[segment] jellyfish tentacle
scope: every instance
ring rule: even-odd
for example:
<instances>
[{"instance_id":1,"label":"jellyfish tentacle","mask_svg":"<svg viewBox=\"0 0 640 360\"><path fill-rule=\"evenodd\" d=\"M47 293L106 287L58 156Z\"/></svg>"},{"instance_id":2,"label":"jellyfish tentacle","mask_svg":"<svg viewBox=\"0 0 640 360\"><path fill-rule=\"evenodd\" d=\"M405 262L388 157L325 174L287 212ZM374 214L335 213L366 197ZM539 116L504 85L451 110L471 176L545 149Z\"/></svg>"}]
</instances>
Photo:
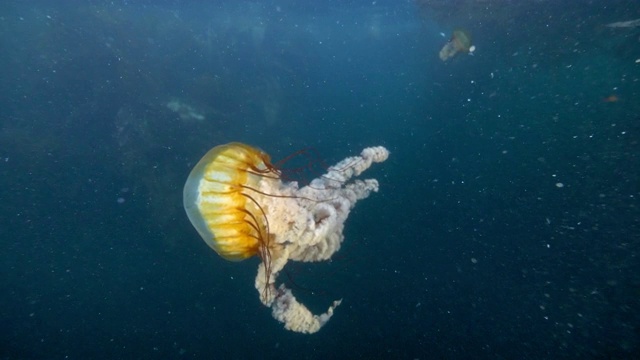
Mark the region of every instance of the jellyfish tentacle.
<instances>
[{"instance_id":1,"label":"jellyfish tentacle","mask_svg":"<svg viewBox=\"0 0 640 360\"><path fill-rule=\"evenodd\" d=\"M274 227L275 240L285 248L284 255L272 260L270 278L265 278L262 265L256 278L256 289L263 294L265 286L271 288L275 294L275 284L279 273L289 260L311 262L327 260L340 249L344 237L342 232L349 213L357 201L368 197L371 192L378 191L378 182L373 179L350 181L352 177L360 175L374 163L384 162L390 154L383 146L364 149L360 156L347 158L335 165L330 167L326 174L312 181L310 185L293 191L294 196L285 199L271 198L262 199L270 209L269 215L282 220L278 224L288 221L292 225L276 230ZM295 331L310 333L318 331L332 315L335 308L340 304L339 300L324 314L318 316L314 315L302 304L297 301L293 295L288 296L285 304L274 296L260 297L264 304L271 307L273 316L285 324L285 328ZM284 284L277 289L279 293L291 294ZM262 192L273 193L265 183L260 183ZM309 198L316 201L304 201ZM321 193L317 189L325 189Z\"/></svg>"}]
</instances>

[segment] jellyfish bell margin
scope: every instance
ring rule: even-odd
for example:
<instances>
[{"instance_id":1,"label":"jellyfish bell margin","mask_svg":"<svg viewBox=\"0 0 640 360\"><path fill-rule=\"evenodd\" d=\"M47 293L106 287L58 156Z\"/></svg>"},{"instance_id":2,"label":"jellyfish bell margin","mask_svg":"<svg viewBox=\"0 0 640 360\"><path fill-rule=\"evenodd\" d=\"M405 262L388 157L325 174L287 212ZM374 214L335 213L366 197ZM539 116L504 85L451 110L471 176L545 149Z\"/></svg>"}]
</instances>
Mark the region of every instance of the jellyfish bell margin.
<instances>
[{"instance_id":1,"label":"jellyfish bell margin","mask_svg":"<svg viewBox=\"0 0 640 360\"><path fill-rule=\"evenodd\" d=\"M185 184L183 198L185 210L192 224L207 244L225 259L237 261L256 255L261 259L255 281L261 303L272 309L272 316L283 324L286 329L302 333L315 333L330 319L341 300L335 300L324 314L316 315L296 299L292 292L283 284L276 286L278 275L289 261L314 262L329 260L339 249L344 240L343 229L350 212L357 202L378 191L378 183L376 179L353 180L373 164L385 161L389 155L388 150L381 146L364 149L359 156L349 157L330 167L325 174L311 181L309 185L300 188L296 182L282 182L280 172L271 164L269 156L260 150L241 143L231 143L213 148L198 163L191 172Z\"/></svg>"}]
</instances>

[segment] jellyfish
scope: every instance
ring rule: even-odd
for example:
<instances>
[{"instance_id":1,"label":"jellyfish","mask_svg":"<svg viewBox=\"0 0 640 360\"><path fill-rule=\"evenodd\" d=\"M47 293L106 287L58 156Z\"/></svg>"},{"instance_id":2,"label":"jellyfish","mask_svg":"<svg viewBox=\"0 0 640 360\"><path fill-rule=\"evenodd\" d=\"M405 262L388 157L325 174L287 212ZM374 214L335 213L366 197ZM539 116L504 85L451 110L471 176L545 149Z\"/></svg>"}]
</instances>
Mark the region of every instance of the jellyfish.
<instances>
[{"instance_id":1,"label":"jellyfish","mask_svg":"<svg viewBox=\"0 0 640 360\"><path fill-rule=\"evenodd\" d=\"M450 40L439 52L439 56L442 61L445 61L454 56L458 53L461 52L473 53L475 46L471 45L471 38L469 34L463 30L458 29L454 31L452 36Z\"/></svg>"},{"instance_id":2,"label":"jellyfish","mask_svg":"<svg viewBox=\"0 0 640 360\"><path fill-rule=\"evenodd\" d=\"M358 201L367 198L371 192L378 192L379 185L376 179L353 180L373 164L387 160L389 151L382 146L365 148L359 156L349 157L330 167L325 174L311 181L307 186L299 187L298 183L283 181L281 173L271 162L269 155L261 150L242 143L230 143L214 147L194 167L185 184L183 194L184 207L190 221L204 241L223 258L233 261L239 261L255 256L260 258L255 284L261 302L271 309L272 316L284 325L287 330L309 334L317 332L333 315L342 300L335 300L324 313L316 315L296 299L291 290L283 283L276 287L278 275L289 261L316 262L329 260L339 250L344 239L343 229L350 211Z\"/></svg>"}]
</instances>

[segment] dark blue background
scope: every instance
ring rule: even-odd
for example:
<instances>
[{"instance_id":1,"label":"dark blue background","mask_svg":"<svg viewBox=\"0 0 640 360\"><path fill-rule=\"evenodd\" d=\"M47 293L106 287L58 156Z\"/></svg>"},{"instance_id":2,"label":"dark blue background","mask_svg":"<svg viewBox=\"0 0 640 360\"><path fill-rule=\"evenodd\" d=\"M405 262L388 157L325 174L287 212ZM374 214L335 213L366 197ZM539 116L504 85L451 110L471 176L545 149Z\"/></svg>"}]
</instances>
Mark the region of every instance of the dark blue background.
<instances>
[{"instance_id":1,"label":"dark blue background","mask_svg":"<svg viewBox=\"0 0 640 360\"><path fill-rule=\"evenodd\" d=\"M4 359L47 358L346 358L350 359L505 358L632 358L640 349L640 142L640 28L607 28L606 23L640 18L638 1L589 2L423 1L304 2L300 1L263 2L5 1L0 6L0 280L0 357ZM344 298L333 319L316 335L288 333L259 302L253 283L258 259L230 264L210 250L191 226L182 210L181 189L190 169L210 147L233 140L261 147L276 161L309 146L329 164L373 145L385 145L393 154L366 174L380 180L381 191L358 204L346 224L344 246L331 263L288 266L295 294L318 313L335 299ZM469 30L477 47L474 56L461 55L443 64L436 55L457 26ZM172 100L192 107L204 120L178 114L165 106ZM614 94L617 102L603 101Z\"/></svg>"}]
</instances>

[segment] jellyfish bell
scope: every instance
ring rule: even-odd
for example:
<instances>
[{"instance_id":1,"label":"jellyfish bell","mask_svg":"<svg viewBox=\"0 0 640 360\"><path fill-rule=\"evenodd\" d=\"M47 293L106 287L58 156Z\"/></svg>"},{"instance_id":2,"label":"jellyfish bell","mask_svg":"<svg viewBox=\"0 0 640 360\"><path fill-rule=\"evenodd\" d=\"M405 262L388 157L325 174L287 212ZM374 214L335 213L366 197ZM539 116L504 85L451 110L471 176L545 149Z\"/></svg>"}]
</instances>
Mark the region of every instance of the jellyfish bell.
<instances>
[{"instance_id":1,"label":"jellyfish bell","mask_svg":"<svg viewBox=\"0 0 640 360\"><path fill-rule=\"evenodd\" d=\"M471 45L471 38L469 34L465 31L460 29L454 31L452 36L450 40L439 52L439 56L442 61L445 61L461 52L471 53L475 50L475 46Z\"/></svg>"},{"instance_id":2,"label":"jellyfish bell","mask_svg":"<svg viewBox=\"0 0 640 360\"><path fill-rule=\"evenodd\" d=\"M300 303L284 284L276 285L278 275L288 261L314 262L328 260L338 251L344 239L343 232L345 221L356 202L369 196L371 192L379 191L376 179L350 180L370 167L372 163L385 161L390 153L383 147L373 147L364 149L359 156L349 157L329 168L325 174L311 181L309 185L299 188L297 182L283 182L278 169L272 164L268 155L260 150L241 143L231 143L213 148L196 165L186 181L183 193L183 199L185 210L192 224L208 245L224 258L230 260L241 260L257 255L262 259L254 282L262 303L271 308L273 317L284 324L286 329L303 333L315 333L330 319L341 300L335 300L325 313L315 316L304 304Z\"/></svg>"},{"instance_id":3,"label":"jellyfish bell","mask_svg":"<svg viewBox=\"0 0 640 360\"><path fill-rule=\"evenodd\" d=\"M265 252L268 241L268 231L264 213L260 213L260 207L250 195L248 190L253 189L263 177L274 179L278 179L278 171L271 165L269 156L261 150L239 143L231 143L215 147L205 154L192 170L185 184L183 192L183 204L189 219L205 242L223 258L233 261L240 261L258 254L262 247Z\"/></svg>"}]
</instances>

